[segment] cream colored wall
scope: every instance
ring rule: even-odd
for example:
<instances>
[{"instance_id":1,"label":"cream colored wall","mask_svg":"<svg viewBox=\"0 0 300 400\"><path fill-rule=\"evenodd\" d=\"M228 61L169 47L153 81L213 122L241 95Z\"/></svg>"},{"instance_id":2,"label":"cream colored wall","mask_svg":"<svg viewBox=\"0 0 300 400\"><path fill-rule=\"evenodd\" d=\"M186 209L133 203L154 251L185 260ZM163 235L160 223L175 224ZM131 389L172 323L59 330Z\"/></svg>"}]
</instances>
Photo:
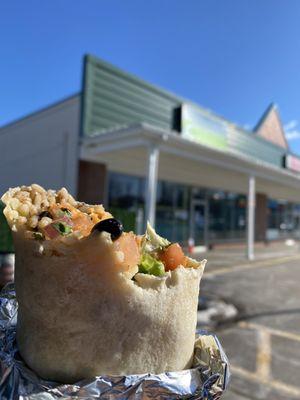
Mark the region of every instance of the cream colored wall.
<instances>
[{"instance_id":1,"label":"cream colored wall","mask_svg":"<svg viewBox=\"0 0 300 400\"><path fill-rule=\"evenodd\" d=\"M36 182L48 188L52 188L56 189L64 186L68 188L72 193L76 194L77 178L78 148L79 120L80 100L78 95L76 95L39 112L38 112L0 129L0 195L10 187Z\"/></svg>"}]
</instances>

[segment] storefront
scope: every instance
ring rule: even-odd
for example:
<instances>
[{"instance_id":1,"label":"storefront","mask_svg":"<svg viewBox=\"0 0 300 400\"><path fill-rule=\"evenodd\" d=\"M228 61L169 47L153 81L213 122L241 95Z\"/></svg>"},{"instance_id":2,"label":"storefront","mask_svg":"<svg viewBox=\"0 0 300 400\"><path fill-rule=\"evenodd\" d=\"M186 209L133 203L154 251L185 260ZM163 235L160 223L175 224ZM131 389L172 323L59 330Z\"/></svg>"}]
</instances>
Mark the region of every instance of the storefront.
<instances>
[{"instance_id":1,"label":"storefront","mask_svg":"<svg viewBox=\"0 0 300 400\"><path fill-rule=\"evenodd\" d=\"M148 219L155 226L158 232L174 241L185 243L192 237L196 245L209 246L217 243L246 242L248 258L254 258L253 244L255 240L263 241L292 238L300 238L300 159L289 151L277 109L273 104L268 108L254 130L247 131L187 100L149 84L94 57L86 56L84 61L82 90L79 94L2 129L6 135L0 135L0 145L10 147L12 142L20 136L28 135L28 140L31 144L26 155L32 166L20 169L17 158L4 160L10 166L3 180L3 187L35 181L49 187L66 186L84 202L104 202L123 222L126 228L142 232ZM36 155L46 143L48 149L41 158L31 156L36 145ZM20 161L25 159L26 147L18 149Z\"/></svg>"},{"instance_id":2,"label":"storefront","mask_svg":"<svg viewBox=\"0 0 300 400\"><path fill-rule=\"evenodd\" d=\"M193 238L196 244L209 245L222 242L248 241L248 257L253 258L253 240L265 241L299 236L299 159L290 154L277 108L273 105L268 108L253 131L247 131L189 101L164 91L90 57L86 57L83 93L81 160L102 163L107 170L108 183L107 202L117 212L126 208L133 218L130 225L141 232L146 219L150 220L161 234L184 243Z\"/></svg>"},{"instance_id":3,"label":"storefront","mask_svg":"<svg viewBox=\"0 0 300 400\"><path fill-rule=\"evenodd\" d=\"M187 242L188 238L194 238L196 244L205 244L229 241L239 241L245 239L246 231L246 196L234 193L195 187L182 184L159 180L157 186L156 217L156 226L163 236L169 237L172 241ZM138 177L111 172L109 176L109 207L117 210L125 208L134 215L144 215L145 195L145 179ZM141 231L138 222L143 221L143 216L136 223L135 229ZM132 228L134 223L132 220Z\"/></svg>"}]
</instances>

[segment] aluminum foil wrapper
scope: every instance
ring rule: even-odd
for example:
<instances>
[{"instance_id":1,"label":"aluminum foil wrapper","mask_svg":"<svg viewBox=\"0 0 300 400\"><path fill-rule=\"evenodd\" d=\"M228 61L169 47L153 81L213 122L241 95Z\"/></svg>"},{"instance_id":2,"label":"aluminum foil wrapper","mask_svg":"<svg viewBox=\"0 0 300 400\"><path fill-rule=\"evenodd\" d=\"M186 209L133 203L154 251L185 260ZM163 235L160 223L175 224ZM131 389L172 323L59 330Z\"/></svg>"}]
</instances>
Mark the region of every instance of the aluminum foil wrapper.
<instances>
[{"instance_id":1,"label":"aluminum foil wrapper","mask_svg":"<svg viewBox=\"0 0 300 400\"><path fill-rule=\"evenodd\" d=\"M215 400L219 399L229 383L229 366L227 358L216 336L204 332L198 333L196 338L193 365L191 369L177 372L169 372L156 375L152 374L147 374L123 376L97 376L93 378L80 381L75 384L61 384L41 379L31 370L26 366L18 352L15 339L18 307L13 284L8 284L0 294L0 400L45 400L68 399L95 399L116 400L180 399Z\"/></svg>"}]
</instances>

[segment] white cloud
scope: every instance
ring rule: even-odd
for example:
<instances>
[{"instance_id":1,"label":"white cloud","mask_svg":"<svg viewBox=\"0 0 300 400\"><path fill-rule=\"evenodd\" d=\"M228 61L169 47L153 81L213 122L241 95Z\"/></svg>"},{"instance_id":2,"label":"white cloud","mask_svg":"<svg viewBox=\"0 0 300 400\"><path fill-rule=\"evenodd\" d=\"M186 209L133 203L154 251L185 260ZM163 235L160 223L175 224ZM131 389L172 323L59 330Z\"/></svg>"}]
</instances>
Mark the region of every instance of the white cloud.
<instances>
[{"instance_id":1,"label":"white cloud","mask_svg":"<svg viewBox=\"0 0 300 400\"><path fill-rule=\"evenodd\" d=\"M251 130L251 125L247 123L243 125L243 128L246 130Z\"/></svg>"},{"instance_id":2,"label":"white cloud","mask_svg":"<svg viewBox=\"0 0 300 400\"><path fill-rule=\"evenodd\" d=\"M300 137L300 130L291 130L287 132L286 133L285 135L288 140L290 140L299 139Z\"/></svg>"},{"instance_id":3,"label":"white cloud","mask_svg":"<svg viewBox=\"0 0 300 400\"><path fill-rule=\"evenodd\" d=\"M295 140L300 138L300 131L299 122L296 120L291 120L286 124L284 125L285 135L287 140Z\"/></svg>"},{"instance_id":4,"label":"white cloud","mask_svg":"<svg viewBox=\"0 0 300 400\"><path fill-rule=\"evenodd\" d=\"M290 121L285 125L284 126L285 131L289 131L294 129L298 124L298 121L296 120L292 120Z\"/></svg>"}]
</instances>

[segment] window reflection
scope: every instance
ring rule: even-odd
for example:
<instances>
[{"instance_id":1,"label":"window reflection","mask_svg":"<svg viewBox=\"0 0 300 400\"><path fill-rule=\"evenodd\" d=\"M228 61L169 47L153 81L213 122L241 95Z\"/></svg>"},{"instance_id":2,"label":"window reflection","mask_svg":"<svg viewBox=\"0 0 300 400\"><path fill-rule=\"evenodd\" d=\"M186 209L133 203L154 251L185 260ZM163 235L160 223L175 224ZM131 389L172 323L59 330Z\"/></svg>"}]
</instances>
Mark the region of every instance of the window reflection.
<instances>
[{"instance_id":1,"label":"window reflection","mask_svg":"<svg viewBox=\"0 0 300 400\"><path fill-rule=\"evenodd\" d=\"M190 189L188 186L164 181L158 181L156 217L156 228L158 233L172 241L184 243L188 240L189 234L189 215L190 193Z\"/></svg>"},{"instance_id":2,"label":"window reflection","mask_svg":"<svg viewBox=\"0 0 300 400\"><path fill-rule=\"evenodd\" d=\"M228 241L235 241L244 240L246 236L247 200L245 195L236 193L209 189L165 181L158 181L157 188L156 223L156 229L158 233L172 241L186 244L192 233L197 245L203 245L206 238L206 244ZM140 234L143 229L143 221L145 197L145 178L130 176L118 173L109 173L109 206L113 214L122 220L126 229L137 230ZM269 199L266 216L267 224L266 239L270 240L291 237L300 238L300 206L283 200L277 200ZM205 238L205 231L208 236Z\"/></svg>"},{"instance_id":3,"label":"window reflection","mask_svg":"<svg viewBox=\"0 0 300 400\"><path fill-rule=\"evenodd\" d=\"M209 238L214 241L223 240L235 240L244 239L246 234L246 196L238 194L219 191L208 191L209 209Z\"/></svg>"},{"instance_id":4,"label":"window reflection","mask_svg":"<svg viewBox=\"0 0 300 400\"><path fill-rule=\"evenodd\" d=\"M281 239L289 237L296 238L300 238L300 206L296 204L282 200L278 200L270 199L268 202L268 221L267 238L268 240Z\"/></svg>"},{"instance_id":5,"label":"window reflection","mask_svg":"<svg viewBox=\"0 0 300 400\"><path fill-rule=\"evenodd\" d=\"M110 172L109 177L109 205L113 207L119 207L130 210L135 210L139 206L143 206L144 202L144 179L139 177L131 176L123 174Z\"/></svg>"}]
</instances>

